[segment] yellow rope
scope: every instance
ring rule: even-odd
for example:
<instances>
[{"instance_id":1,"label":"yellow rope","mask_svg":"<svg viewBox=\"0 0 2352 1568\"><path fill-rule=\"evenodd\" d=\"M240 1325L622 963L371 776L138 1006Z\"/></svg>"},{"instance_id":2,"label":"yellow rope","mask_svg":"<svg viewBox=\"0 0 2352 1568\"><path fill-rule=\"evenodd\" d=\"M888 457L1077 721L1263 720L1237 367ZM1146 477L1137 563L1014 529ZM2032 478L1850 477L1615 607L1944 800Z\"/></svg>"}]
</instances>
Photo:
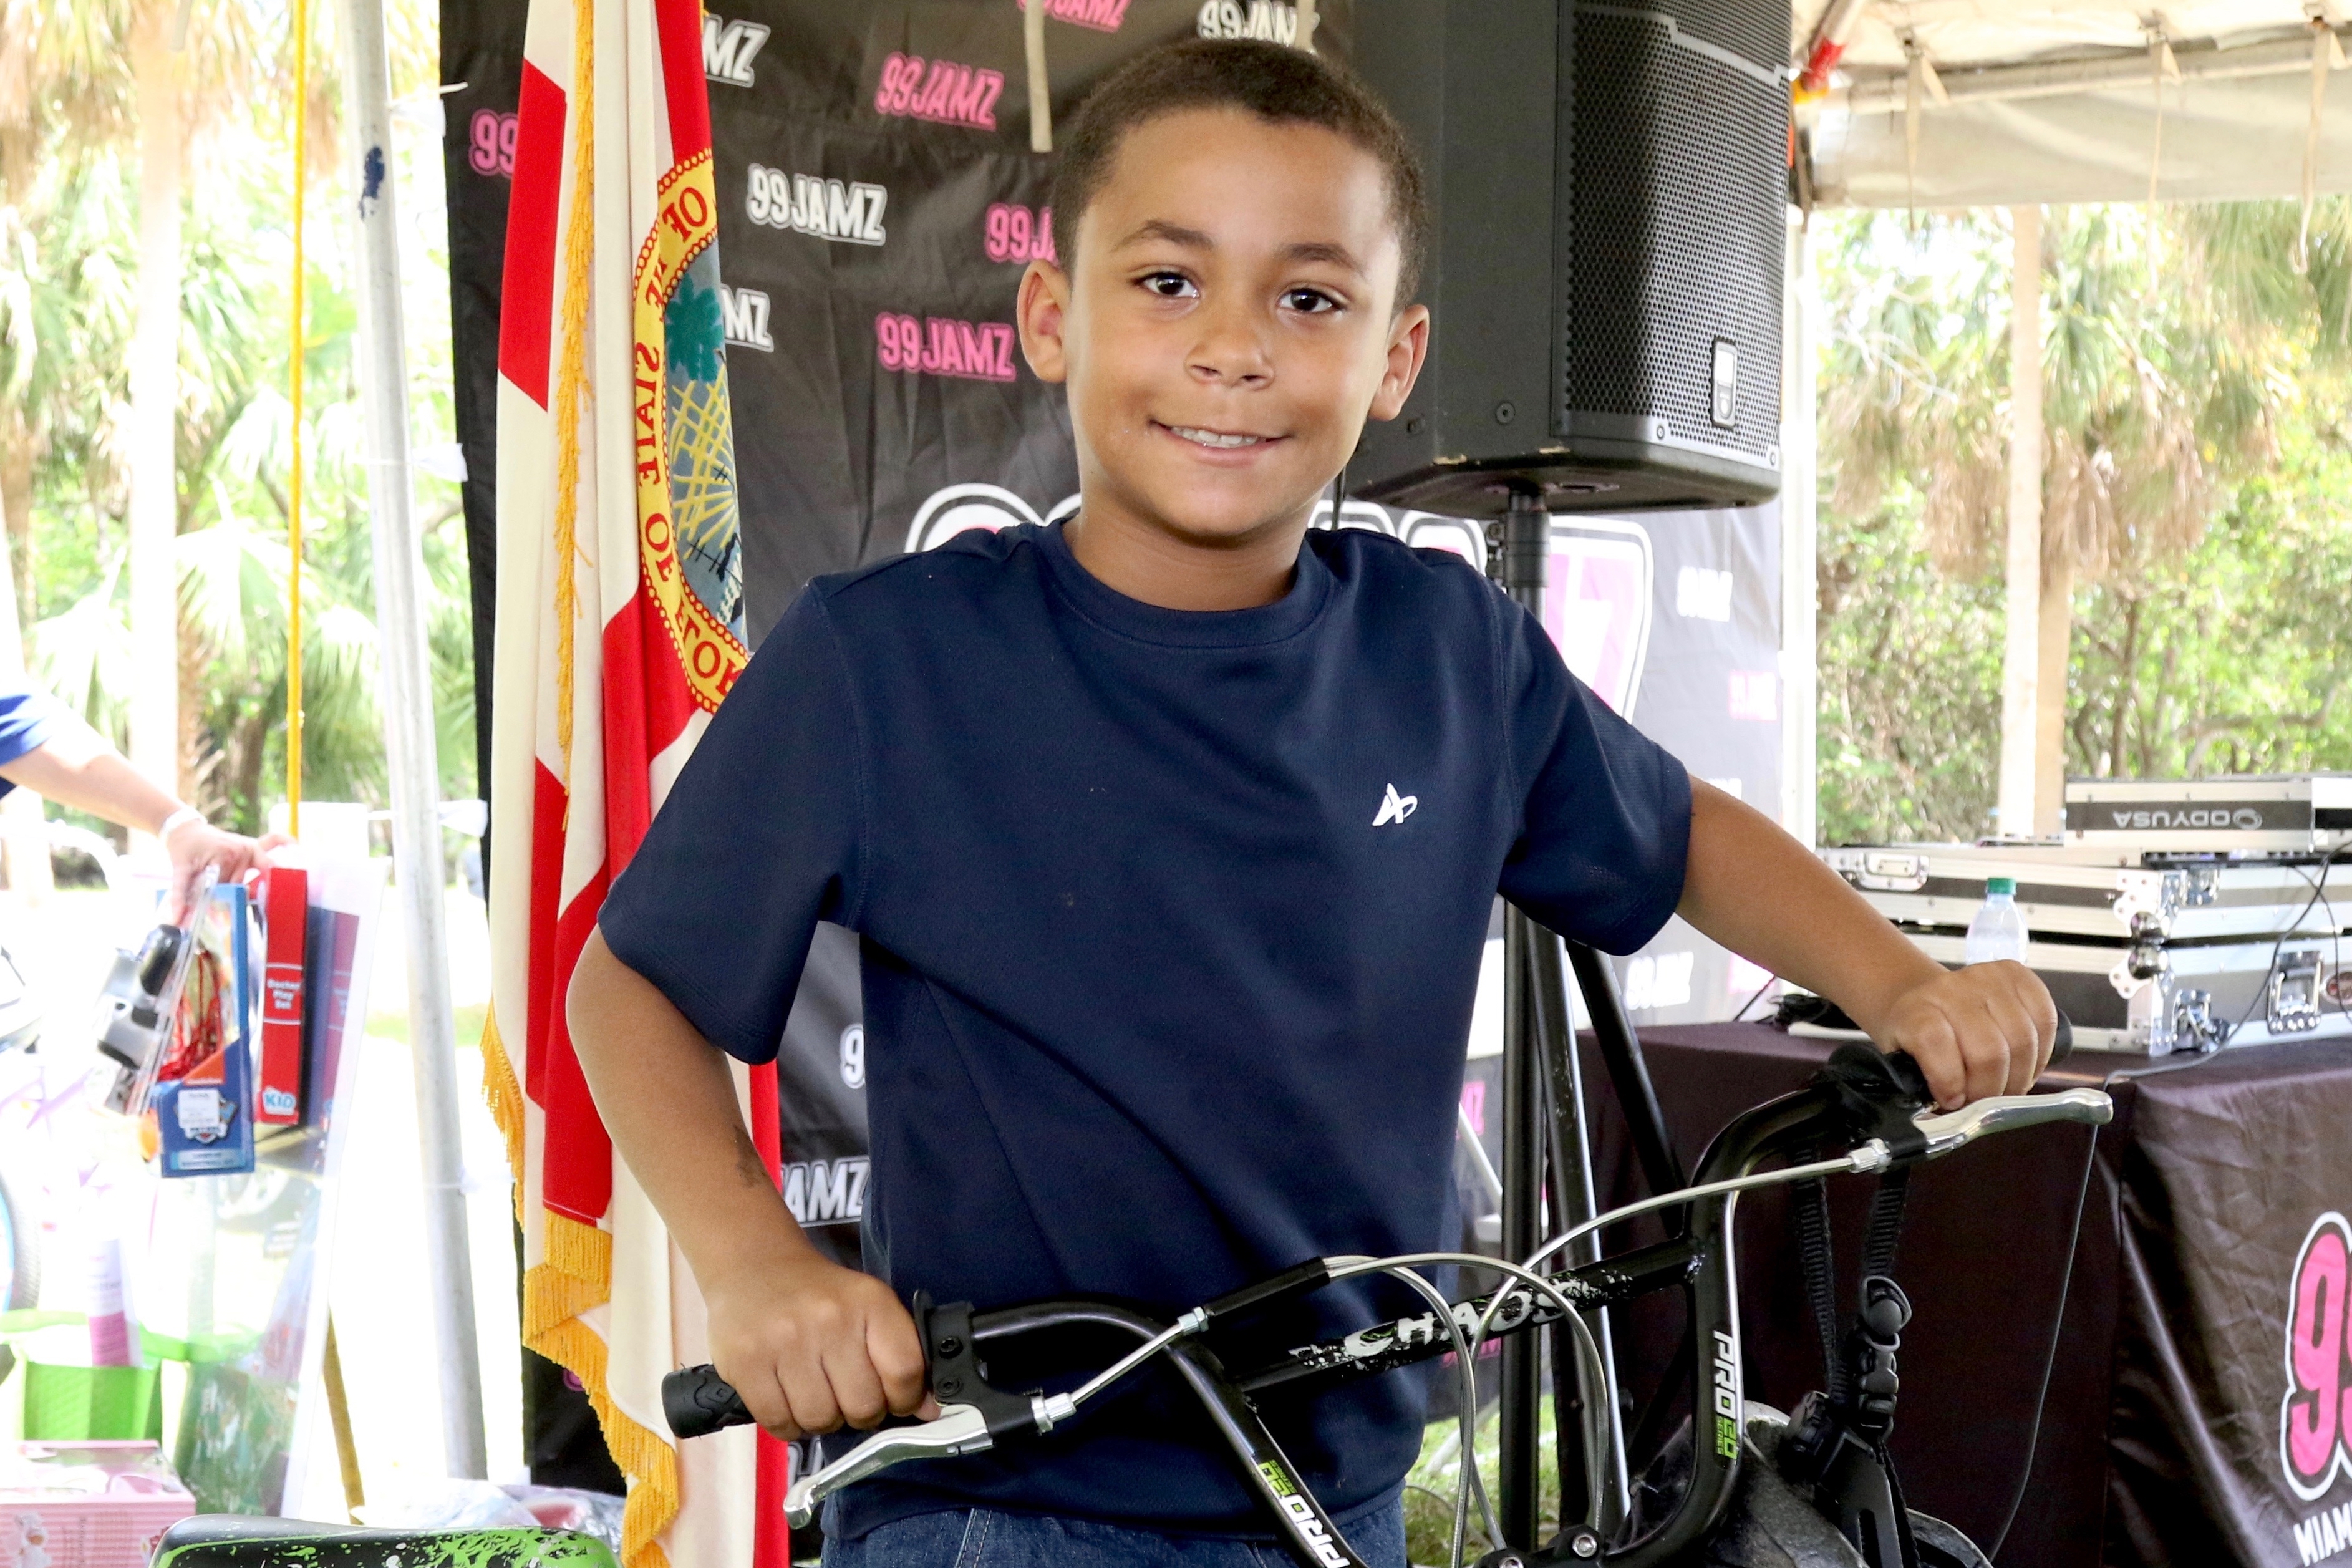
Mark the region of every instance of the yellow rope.
<instances>
[{"instance_id":1,"label":"yellow rope","mask_svg":"<svg viewBox=\"0 0 2352 1568\"><path fill-rule=\"evenodd\" d=\"M593 254L594 110L593 0L574 0L574 78L567 111L573 135L572 204L565 234L562 330L555 412L558 438L554 539L556 563L553 601L557 635L557 740L567 798L572 787L573 664L577 596L577 516L581 456L579 428L589 291Z\"/></svg>"},{"instance_id":2,"label":"yellow rope","mask_svg":"<svg viewBox=\"0 0 2352 1568\"><path fill-rule=\"evenodd\" d=\"M299 837L303 750L301 574L303 562L302 500L302 441L304 354L306 342L304 211L307 181L306 154L309 16L308 0L291 0L294 89L291 320L289 355L290 450L289 486L289 608L287 679L287 791L289 833Z\"/></svg>"}]
</instances>

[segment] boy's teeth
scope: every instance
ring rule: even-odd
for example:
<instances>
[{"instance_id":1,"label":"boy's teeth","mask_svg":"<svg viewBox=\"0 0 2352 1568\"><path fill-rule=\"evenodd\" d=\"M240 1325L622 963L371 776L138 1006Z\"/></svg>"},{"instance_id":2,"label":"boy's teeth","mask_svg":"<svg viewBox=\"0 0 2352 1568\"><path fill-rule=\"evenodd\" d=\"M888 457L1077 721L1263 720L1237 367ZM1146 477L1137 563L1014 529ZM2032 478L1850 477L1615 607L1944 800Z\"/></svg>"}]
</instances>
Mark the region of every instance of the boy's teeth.
<instances>
[{"instance_id":1,"label":"boy's teeth","mask_svg":"<svg viewBox=\"0 0 2352 1568\"><path fill-rule=\"evenodd\" d=\"M1265 438L1247 435L1227 435L1200 429L1171 426L1171 431L1181 437L1202 445L1218 447L1236 447L1258 443Z\"/></svg>"}]
</instances>

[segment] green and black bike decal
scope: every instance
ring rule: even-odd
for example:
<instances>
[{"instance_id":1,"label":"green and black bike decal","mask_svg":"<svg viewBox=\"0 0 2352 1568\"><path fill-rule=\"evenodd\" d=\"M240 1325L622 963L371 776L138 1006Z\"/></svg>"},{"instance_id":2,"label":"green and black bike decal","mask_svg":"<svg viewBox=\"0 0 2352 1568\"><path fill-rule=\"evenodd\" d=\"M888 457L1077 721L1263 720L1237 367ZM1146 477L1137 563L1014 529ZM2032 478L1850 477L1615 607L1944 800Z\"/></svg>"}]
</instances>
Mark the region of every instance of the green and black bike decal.
<instances>
[{"instance_id":1,"label":"green and black bike decal","mask_svg":"<svg viewBox=\"0 0 2352 1568\"><path fill-rule=\"evenodd\" d=\"M276 1529L237 1529L257 1521L235 1521L220 1531L201 1518L173 1527L151 1568L617 1568L614 1555L600 1540L572 1532L520 1529L425 1532L378 1530L326 1531L308 1535L281 1533Z\"/></svg>"}]
</instances>

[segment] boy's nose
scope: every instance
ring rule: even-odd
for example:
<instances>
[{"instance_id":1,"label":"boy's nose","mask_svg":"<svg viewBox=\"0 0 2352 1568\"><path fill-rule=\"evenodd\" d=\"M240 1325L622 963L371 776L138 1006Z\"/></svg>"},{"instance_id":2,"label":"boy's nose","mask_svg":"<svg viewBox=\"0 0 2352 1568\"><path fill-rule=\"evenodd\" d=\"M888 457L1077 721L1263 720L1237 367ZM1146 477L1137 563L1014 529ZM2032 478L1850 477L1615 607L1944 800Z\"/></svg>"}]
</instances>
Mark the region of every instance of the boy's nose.
<instances>
[{"instance_id":1,"label":"boy's nose","mask_svg":"<svg viewBox=\"0 0 2352 1568\"><path fill-rule=\"evenodd\" d=\"M1195 377L1208 383L1252 386L1272 380L1272 364L1265 342L1244 310L1228 309L1201 313L1201 333L1188 358L1188 366Z\"/></svg>"}]
</instances>

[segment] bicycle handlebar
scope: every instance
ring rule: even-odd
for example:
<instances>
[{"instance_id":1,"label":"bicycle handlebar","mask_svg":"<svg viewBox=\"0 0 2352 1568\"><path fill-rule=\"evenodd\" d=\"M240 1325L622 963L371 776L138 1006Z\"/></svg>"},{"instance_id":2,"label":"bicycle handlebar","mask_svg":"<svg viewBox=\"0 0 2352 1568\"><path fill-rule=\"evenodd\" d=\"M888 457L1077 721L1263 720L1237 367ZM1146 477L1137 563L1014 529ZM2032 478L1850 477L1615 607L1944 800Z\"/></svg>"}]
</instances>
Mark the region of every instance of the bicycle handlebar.
<instances>
[{"instance_id":1,"label":"bicycle handlebar","mask_svg":"<svg viewBox=\"0 0 2352 1568\"><path fill-rule=\"evenodd\" d=\"M792 1522L804 1525L826 1495L906 1459L973 1454L1016 1431L1046 1432L1075 1415L1078 1402L1113 1381L1102 1377L1076 1395L1015 1395L989 1387L978 1373L972 1342L1076 1321L1105 1321L1108 1311L1150 1347L1168 1349L1203 1399L1218 1405L1226 1439L1255 1466L1286 1467L1248 1407L1247 1391L1311 1374L1362 1375L1440 1353L1448 1342L1433 1314L1360 1331L1330 1345L1304 1347L1235 1386L1197 1339L1213 1320L1320 1288L1334 1276L1329 1260L1314 1260L1189 1312L1174 1325L1164 1325L1102 1302L1048 1302L970 1317L970 1308L918 1306L924 1323L951 1314L969 1331L934 1344L924 1327L926 1360L940 1373L935 1347L959 1363L954 1380L934 1380L934 1391L968 1394L979 1403L943 1399L939 1419L886 1429L793 1484L785 1505ZM1555 1289L1585 1307L1603 1305L1679 1281L1693 1282L1714 1258L1712 1291L1728 1291L1728 1205L1738 1192L1818 1174L1824 1163L1751 1175L1752 1166L1836 1119L1858 1136L1850 1153L1830 1163L1858 1172L1947 1155L1988 1134L2057 1121L2102 1124L2112 1117L2112 1102L2099 1090L2079 1088L2045 1095L1991 1097L1948 1113L1927 1108L1916 1064L1898 1053L1878 1064L1885 1081L1869 1089L1840 1089L1831 1068L1811 1089L1754 1109L1724 1129L1693 1187L1643 1200L1597 1218L1592 1229L1656 1208L1705 1206L1708 1221L1681 1243L1551 1276ZM663 1381L664 1409L677 1437L698 1436L753 1420L737 1394L710 1366L675 1372ZM1497 1334L1558 1321L1559 1311L1520 1283L1507 1287L1504 1309L1486 1314ZM1311 1498L1276 1487L1266 1497L1294 1531L1329 1523ZM2073 1042L2062 1015L2058 1060ZM1465 1301L1454 1310L1476 1317L1486 1304Z\"/></svg>"}]
</instances>

